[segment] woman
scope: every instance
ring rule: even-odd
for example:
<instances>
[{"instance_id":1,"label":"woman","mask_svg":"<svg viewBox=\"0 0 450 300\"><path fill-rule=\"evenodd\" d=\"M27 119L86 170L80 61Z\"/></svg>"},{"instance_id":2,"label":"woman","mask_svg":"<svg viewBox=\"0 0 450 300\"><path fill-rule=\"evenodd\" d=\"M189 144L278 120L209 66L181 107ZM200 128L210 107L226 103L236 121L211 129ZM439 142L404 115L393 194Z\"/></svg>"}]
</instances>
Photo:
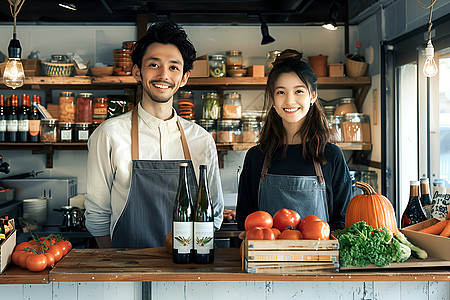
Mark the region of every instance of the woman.
<instances>
[{"instance_id":1,"label":"woman","mask_svg":"<svg viewBox=\"0 0 450 300\"><path fill-rule=\"evenodd\" d=\"M351 197L351 181L348 169L341 148L328 142L329 136L326 118L317 97L317 77L313 70L302 59L302 53L289 49L282 52L273 64L273 68L269 74L266 88L265 101L266 118L257 146L253 147L247 152L240 178L237 208L238 229L244 230L245 217L256 210L264 210L272 215L282 208L292 209L298 212L302 218L308 215L315 215L329 223L332 230L345 227L344 217L347 205Z\"/></svg>"}]
</instances>

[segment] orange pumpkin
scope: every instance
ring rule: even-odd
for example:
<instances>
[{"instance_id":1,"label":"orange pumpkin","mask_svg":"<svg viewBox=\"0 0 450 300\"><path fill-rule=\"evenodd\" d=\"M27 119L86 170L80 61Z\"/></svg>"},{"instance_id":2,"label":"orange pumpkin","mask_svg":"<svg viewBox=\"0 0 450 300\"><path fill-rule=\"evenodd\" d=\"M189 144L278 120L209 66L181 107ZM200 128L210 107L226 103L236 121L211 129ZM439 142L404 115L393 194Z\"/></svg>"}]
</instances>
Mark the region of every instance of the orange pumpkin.
<instances>
[{"instance_id":1,"label":"orange pumpkin","mask_svg":"<svg viewBox=\"0 0 450 300\"><path fill-rule=\"evenodd\" d=\"M364 191L364 195L357 195L351 199L346 211L345 220L345 226L348 227L357 222L363 221L375 228L380 228L383 226L387 227L394 235L397 231L397 226L394 209L390 201L384 196L376 193L372 187L366 183L362 182L356 182L356 187L360 188Z\"/></svg>"}]
</instances>

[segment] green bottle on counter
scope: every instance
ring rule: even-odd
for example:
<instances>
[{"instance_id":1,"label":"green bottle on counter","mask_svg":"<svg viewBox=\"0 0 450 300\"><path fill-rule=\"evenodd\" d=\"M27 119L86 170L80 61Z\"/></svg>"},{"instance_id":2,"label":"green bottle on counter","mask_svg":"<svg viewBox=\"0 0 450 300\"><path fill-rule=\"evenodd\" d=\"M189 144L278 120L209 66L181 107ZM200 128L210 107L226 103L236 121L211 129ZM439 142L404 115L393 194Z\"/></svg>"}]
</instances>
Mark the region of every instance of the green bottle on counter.
<instances>
[{"instance_id":1,"label":"green bottle on counter","mask_svg":"<svg viewBox=\"0 0 450 300\"><path fill-rule=\"evenodd\" d=\"M193 219L192 212L193 212L187 177L187 163L180 163L179 185L173 215L173 224L172 228L173 236L173 263L189 263L193 262L193 238L194 240L193 231Z\"/></svg>"},{"instance_id":2,"label":"green bottle on counter","mask_svg":"<svg viewBox=\"0 0 450 300\"><path fill-rule=\"evenodd\" d=\"M207 179L207 165L200 165L200 175L199 188L196 201L194 208L194 257L195 263L204 264L213 263L214 259L214 217L213 210L208 188Z\"/></svg>"}]
</instances>

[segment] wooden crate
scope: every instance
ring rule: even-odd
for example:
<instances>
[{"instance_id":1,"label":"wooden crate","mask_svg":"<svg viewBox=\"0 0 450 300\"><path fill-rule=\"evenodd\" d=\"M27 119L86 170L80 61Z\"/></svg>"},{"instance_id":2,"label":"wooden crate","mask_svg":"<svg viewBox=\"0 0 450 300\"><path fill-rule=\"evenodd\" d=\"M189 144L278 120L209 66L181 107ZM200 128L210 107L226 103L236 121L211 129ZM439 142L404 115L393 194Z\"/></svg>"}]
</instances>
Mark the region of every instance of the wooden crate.
<instances>
[{"instance_id":1,"label":"wooden crate","mask_svg":"<svg viewBox=\"0 0 450 300\"><path fill-rule=\"evenodd\" d=\"M250 240L244 239L244 249L242 266L245 271L249 273L260 273L286 275L291 275L315 272L338 272L339 268L339 242L335 239L323 241L315 240Z\"/></svg>"},{"instance_id":2,"label":"wooden crate","mask_svg":"<svg viewBox=\"0 0 450 300\"><path fill-rule=\"evenodd\" d=\"M41 73L41 60L39 59L22 59L22 63L24 71L26 77L39 76ZM4 63L0 63L0 76L3 76L3 73L5 69L7 62L2 62Z\"/></svg>"}]
</instances>

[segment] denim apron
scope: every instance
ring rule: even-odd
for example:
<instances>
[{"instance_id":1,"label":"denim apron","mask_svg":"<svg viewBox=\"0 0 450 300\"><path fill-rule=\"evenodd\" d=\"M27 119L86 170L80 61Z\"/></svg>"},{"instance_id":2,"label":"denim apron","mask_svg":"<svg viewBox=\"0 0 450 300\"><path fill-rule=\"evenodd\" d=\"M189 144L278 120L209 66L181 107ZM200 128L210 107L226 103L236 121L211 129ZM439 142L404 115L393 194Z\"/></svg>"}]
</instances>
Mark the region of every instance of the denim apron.
<instances>
[{"instance_id":1,"label":"denim apron","mask_svg":"<svg viewBox=\"0 0 450 300\"><path fill-rule=\"evenodd\" d=\"M188 182L191 196L196 195L198 187L192 162L185 135L179 120L177 118L177 124L180 131L185 160L139 160L138 119L137 105L132 114L131 139L132 159L131 182L130 189L126 203L118 220L113 228L112 243L111 247L135 248L163 247L165 243L165 238L172 228L173 211L177 192L180 166L179 165L182 161L188 163Z\"/></svg>"},{"instance_id":2,"label":"denim apron","mask_svg":"<svg viewBox=\"0 0 450 300\"><path fill-rule=\"evenodd\" d=\"M272 216L280 209L285 208L297 211L302 219L309 215L315 215L324 221L329 222L329 217L325 182L324 180L321 166L318 162L314 161L314 165L316 176L303 176L281 175L267 174L268 170L268 159L266 155L263 165L259 183L258 200L259 210L268 211Z\"/></svg>"}]
</instances>

